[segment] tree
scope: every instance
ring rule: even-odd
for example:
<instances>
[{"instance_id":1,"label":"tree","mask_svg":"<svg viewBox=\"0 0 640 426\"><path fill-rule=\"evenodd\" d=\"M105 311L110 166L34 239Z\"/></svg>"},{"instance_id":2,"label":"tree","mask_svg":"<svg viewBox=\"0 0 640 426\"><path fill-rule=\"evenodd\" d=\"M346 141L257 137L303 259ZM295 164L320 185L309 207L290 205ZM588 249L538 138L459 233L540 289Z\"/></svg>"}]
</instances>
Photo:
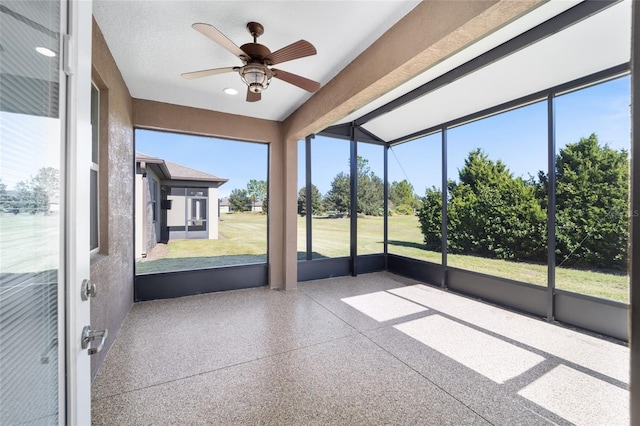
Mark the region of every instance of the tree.
<instances>
[{"instance_id":1,"label":"tree","mask_svg":"<svg viewBox=\"0 0 640 426\"><path fill-rule=\"evenodd\" d=\"M425 195L421 200L417 213L424 238L425 246L426 250L441 252L442 248L442 191L434 186L427 189Z\"/></svg>"},{"instance_id":2,"label":"tree","mask_svg":"<svg viewBox=\"0 0 640 426\"><path fill-rule=\"evenodd\" d=\"M384 200L384 185L382 179L373 173L368 166L368 160L358 155L357 160L358 181L357 179L357 213L367 215L378 216L383 214Z\"/></svg>"},{"instance_id":3,"label":"tree","mask_svg":"<svg viewBox=\"0 0 640 426\"><path fill-rule=\"evenodd\" d=\"M316 186L312 184L311 187L311 195L312 215L318 215L322 213L321 204L322 198L319 190ZM307 215L306 214L306 187L302 187L298 194L298 213L303 216Z\"/></svg>"},{"instance_id":4,"label":"tree","mask_svg":"<svg viewBox=\"0 0 640 426\"><path fill-rule=\"evenodd\" d=\"M245 189L233 189L229 197L229 206L231 211L236 212L241 212L250 211L251 202Z\"/></svg>"},{"instance_id":5,"label":"tree","mask_svg":"<svg viewBox=\"0 0 640 426\"><path fill-rule=\"evenodd\" d=\"M59 173L57 169L53 167L41 167L35 177L31 178L31 184L35 187L40 187L47 195L51 199L57 199L59 195Z\"/></svg>"},{"instance_id":6,"label":"tree","mask_svg":"<svg viewBox=\"0 0 640 426\"><path fill-rule=\"evenodd\" d=\"M264 210L264 202L267 197L267 183L263 180L259 180L251 179L247 185L247 195L251 202L254 207L256 202L259 201L263 201L263 212Z\"/></svg>"},{"instance_id":7,"label":"tree","mask_svg":"<svg viewBox=\"0 0 640 426\"><path fill-rule=\"evenodd\" d=\"M13 201L8 193L6 184L0 180L0 212L10 212L13 206Z\"/></svg>"},{"instance_id":8,"label":"tree","mask_svg":"<svg viewBox=\"0 0 640 426\"><path fill-rule=\"evenodd\" d=\"M388 197L390 202L401 211L411 211L419 206L420 200L416 195L413 186L405 179L399 182L395 181L390 185Z\"/></svg>"},{"instance_id":9,"label":"tree","mask_svg":"<svg viewBox=\"0 0 640 426\"><path fill-rule=\"evenodd\" d=\"M357 201L357 213L368 215L383 215L384 185L382 179L375 175L370 169L368 165L368 160L359 156L357 158L357 182L358 186ZM331 184L331 188L324 197L325 210L331 210L341 213L348 213L350 210L350 174L342 172L335 176Z\"/></svg>"},{"instance_id":10,"label":"tree","mask_svg":"<svg viewBox=\"0 0 640 426\"><path fill-rule=\"evenodd\" d=\"M592 134L587 138L582 138L576 143L568 144L562 148L556 158L556 197L557 245L556 250L558 262L567 265L625 270L627 266L629 219L629 162L627 150L616 151L605 145L601 146L596 135Z\"/></svg>"},{"instance_id":11,"label":"tree","mask_svg":"<svg viewBox=\"0 0 640 426\"><path fill-rule=\"evenodd\" d=\"M449 182L448 227L448 249L450 253L469 254L495 258L519 260L544 260L546 249L546 214L536 196L536 189L534 185L520 178L514 178L503 162L490 160L482 150L478 149L470 152L463 167L459 172L459 182ZM426 245L433 250L440 251L441 230L438 225L441 205L441 192L435 188L428 189L418 213Z\"/></svg>"},{"instance_id":12,"label":"tree","mask_svg":"<svg viewBox=\"0 0 640 426\"><path fill-rule=\"evenodd\" d=\"M334 178L331 184L331 188L324 197L324 209L330 211L334 211L341 214L349 212L350 206L350 178L348 173L340 172Z\"/></svg>"}]
</instances>

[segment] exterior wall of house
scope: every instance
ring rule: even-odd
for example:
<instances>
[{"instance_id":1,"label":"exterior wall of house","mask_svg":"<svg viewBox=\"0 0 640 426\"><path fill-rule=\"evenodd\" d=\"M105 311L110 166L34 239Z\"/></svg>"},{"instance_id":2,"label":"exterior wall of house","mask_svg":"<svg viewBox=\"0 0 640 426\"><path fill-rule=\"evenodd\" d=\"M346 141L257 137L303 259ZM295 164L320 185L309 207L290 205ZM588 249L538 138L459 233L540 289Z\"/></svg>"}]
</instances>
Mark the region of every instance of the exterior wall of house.
<instances>
[{"instance_id":1,"label":"exterior wall of house","mask_svg":"<svg viewBox=\"0 0 640 426\"><path fill-rule=\"evenodd\" d=\"M196 231L189 236L184 230L169 230L169 239L198 238L218 239L218 222L219 218L218 211L218 187L210 187L205 189L207 194L206 217L207 230L204 234L200 231ZM167 226L172 227L185 227L185 215L189 216L191 207L187 204L189 199L186 195L174 194L168 194L167 199L172 201L172 208L167 211ZM194 183L179 183L176 181L171 184L181 190L199 188L191 186ZM164 181L164 185L168 185L168 181Z\"/></svg>"},{"instance_id":2,"label":"exterior wall of house","mask_svg":"<svg viewBox=\"0 0 640 426\"><path fill-rule=\"evenodd\" d=\"M160 232L159 226L160 224L159 218L160 180L151 170L147 170L147 177L142 179L145 181L144 187L146 202L144 207L145 219L145 223L142 229L145 234L145 253L148 255L155 246L159 240ZM156 216L157 220L154 220L154 208L156 211Z\"/></svg>"},{"instance_id":3,"label":"exterior wall of house","mask_svg":"<svg viewBox=\"0 0 640 426\"><path fill-rule=\"evenodd\" d=\"M97 285L97 296L91 299L91 326L98 329L109 328L109 336L102 351L91 357L92 377L97 373L133 303L134 213L134 151L132 117L132 99L99 28L94 19L93 24L92 57L92 78L100 92L100 173L99 177L100 189L100 250L91 260L91 281Z\"/></svg>"},{"instance_id":4,"label":"exterior wall of house","mask_svg":"<svg viewBox=\"0 0 640 426\"><path fill-rule=\"evenodd\" d=\"M147 252L143 248L145 245L143 239L144 220L144 198L144 180L141 173L136 173L135 178L135 234L135 259L138 260Z\"/></svg>"},{"instance_id":5,"label":"exterior wall of house","mask_svg":"<svg viewBox=\"0 0 640 426\"><path fill-rule=\"evenodd\" d=\"M209 239L218 239L219 224L218 207L218 188L209 188L208 199L207 211L208 217L208 229Z\"/></svg>"},{"instance_id":6,"label":"exterior wall of house","mask_svg":"<svg viewBox=\"0 0 640 426\"><path fill-rule=\"evenodd\" d=\"M146 171L147 176L144 178L142 170L137 169L135 177L135 259L138 260L150 253L160 239L160 179L155 175L151 169L147 168ZM154 208L156 211L156 220L154 220Z\"/></svg>"}]
</instances>

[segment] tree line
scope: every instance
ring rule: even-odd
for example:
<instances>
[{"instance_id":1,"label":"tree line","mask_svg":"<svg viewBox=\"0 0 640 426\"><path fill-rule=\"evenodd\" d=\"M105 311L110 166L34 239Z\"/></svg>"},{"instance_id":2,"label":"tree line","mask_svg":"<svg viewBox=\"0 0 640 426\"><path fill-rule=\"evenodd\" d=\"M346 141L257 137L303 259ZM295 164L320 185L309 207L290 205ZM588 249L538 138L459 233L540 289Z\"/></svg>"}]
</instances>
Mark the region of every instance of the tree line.
<instances>
[{"instance_id":1,"label":"tree line","mask_svg":"<svg viewBox=\"0 0 640 426\"><path fill-rule=\"evenodd\" d=\"M370 169L368 160L357 155L357 207L356 212L361 215L376 216L384 215L384 181ZM329 191L323 196L315 184L311 184L311 206L313 215L321 215L331 212L340 216L349 214L351 206L350 193L350 173L340 172L332 180ZM413 214L420 201L412 185L406 180L394 182L389 186L389 210L399 214ZM302 216L306 215L306 187L302 187L298 193L298 213Z\"/></svg>"},{"instance_id":2,"label":"tree line","mask_svg":"<svg viewBox=\"0 0 640 426\"><path fill-rule=\"evenodd\" d=\"M39 169L36 175L31 177L27 180L18 182L12 190L8 189L6 184L0 181L0 212L16 214L24 214L49 213L51 202L58 199L59 189L59 174L57 169L52 167L44 167Z\"/></svg>"},{"instance_id":3,"label":"tree line","mask_svg":"<svg viewBox=\"0 0 640 426\"><path fill-rule=\"evenodd\" d=\"M515 177L501 160L493 161L479 148L468 154L463 167L459 172L458 181L449 181L447 185L447 245L449 253L473 255L492 258L547 263L547 191L550 176L541 170L537 176L526 179ZM556 261L557 265L622 270L627 268L629 209L629 161L626 149L618 151L599 143L597 136L593 134L561 149L556 157ZM441 251L442 193L439 188L430 187L421 199L418 214L426 250Z\"/></svg>"},{"instance_id":4,"label":"tree line","mask_svg":"<svg viewBox=\"0 0 640 426\"><path fill-rule=\"evenodd\" d=\"M268 209L267 186L267 182L263 180L259 180L251 179L248 183L246 189L234 189L229 196L229 207L232 212L243 212L252 211L258 202L262 202L262 212L267 213Z\"/></svg>"}]
</instances>

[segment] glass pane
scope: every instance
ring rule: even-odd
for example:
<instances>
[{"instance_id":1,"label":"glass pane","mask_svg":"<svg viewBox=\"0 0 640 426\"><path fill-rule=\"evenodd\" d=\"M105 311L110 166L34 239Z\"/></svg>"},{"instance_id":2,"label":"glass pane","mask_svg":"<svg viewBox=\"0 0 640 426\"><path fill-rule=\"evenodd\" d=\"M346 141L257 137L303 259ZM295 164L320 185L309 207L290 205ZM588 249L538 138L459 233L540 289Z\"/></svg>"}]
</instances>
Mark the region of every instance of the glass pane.
<instances>
[{"instance_id":1,"label":"glass pane","mask_svg":"<svg viewBox=\"0 0 640 426\"><path fill-rule=\"evenodd\" d=\"M519 281L545 286L547 282L547 245L546 241L547 225L545 177L547 166L547 102L540 102L454 128L448 131L448 230L447 263L451 266Z\"/></svg>"},{"instance_id":2,"label":"glass pane","mask_svg":"<svg viewBox=\"0 0 640 426\"><path fill-rule=\"evenodd\" d=\"M629 196L630 176L629 172L630 138L630 76L622 78L573 92L556 98L556 142L557 148L556 165L556 288L626 303L629 301L629 278L627 272L629 225L630 217L638 216L638 212L630 212Z\"/></svg>"},{"instance_id":3,"label":"glass pane","mask_svg":"<svg viewBox=\"0 0 640 426\"><path fill-rule=\"evenodd\" d=\"M312 242L313 258L323 258L344 257L350 255L350 221L348 212L350 207L350 183L349 176L350 142L345 140L322 137L316 137L312 142L312 181L311 194L313 214L312 225Z\"/></svg>"},{"instance_id":4,"label":"glass pane","mask_svg":"<svg viewBox=\"0 0 640 426\"><path fill-rule=\"evenodd\" d=\"M58 302L61 219L60 215L61 123L59 112L59 31L60 3L55 1L0 1L0 38L2 45L0 64L0 343L0 424L58 425L59 354L58 339ZM48 57L36 52L35 47L48 48L56 56Z\"/></svg>"},{"instance_id":5,"label":"glass pane","mask_svg":"<svg viewBox=\"0 0 640 426\"><path fill-rule=\"evenodd\" d=\"M358 229L357 236L357 255L384 253L384 147L365 143L358 143L358 185L357 210L358 216L357 225Z\"/></svg>"},{"instance_id":6,"label":"glass pane","mask_svg":"<svg viewBox=\"0 0 640 426\"><path fill-rule=\"evenodd\" d=\"M99 227L98 204L98 172L95 170L90 170L90 249L92 250L98 248L99 244Z\"/></svg>"},{"instance_id":7,"label":"glass pane","mask_svg":"<svg viewBox=\"0 0 640 426\"><path fill-rule=\"evenodd\" d=\"M388 253L440 264L442 259L442 235L441 231L442 205L441 187L442 183L442 137L440 132L422 138L394 146L388 152L389 183Z\"/></svg>"},{"instance_id":8,"label":"glass pane","mask_svg":"<svg viewBox=\"0 0 640 426\"><path fill-rule=\"evenodd\" d=\"M145 190L136 192L136 274L143 274L208 268L242 264L265 263L267 258L267 183L268 145L136 129L137 170L136 185ZM156 222L153 221L153 211L148 200L143 199L154 179L160 182L159 198L160 210ZM146 176L140 166L143 160L146 166Z\"/></svg>"},{"instance_id":9,"label":"glass pane","mask_svg":"<svg viewBox=\"0 0 640 426\"><path fill-rule=\"evenodd\" d=\"M298 195L298 208L297 231L297 256L298 260L306 260L306 255L307 236L306 229L305 197L306 191L305 187L306 181L306 141L301 139L298 143L298 182L297 187L299 188Z\"/></svg>"},{"instance_id":10,"label":"glass pane","mask_svg":"<svg viewBox=\"0 0 640 426\"><path fill-rule=\"evenodd\" d=\"M99 93L97 89L92 84L91 89L91 115L92 137L92 162L98 165L99 151Z\"/></svg>"}]
</instances>

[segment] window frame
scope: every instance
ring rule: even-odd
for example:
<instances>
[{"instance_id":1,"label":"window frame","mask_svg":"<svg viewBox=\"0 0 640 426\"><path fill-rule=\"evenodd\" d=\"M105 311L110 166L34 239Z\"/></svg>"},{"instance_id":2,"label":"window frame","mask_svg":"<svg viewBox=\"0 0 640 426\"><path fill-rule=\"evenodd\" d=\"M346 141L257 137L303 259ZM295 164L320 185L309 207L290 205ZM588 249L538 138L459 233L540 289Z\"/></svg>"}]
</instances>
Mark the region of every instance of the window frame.
<instances>
[{"instance_id":1,"label":"window frame","mask_svg":"<svg viewBox=\"0 0 640 426\"><path fill-rule=\"evenodd\" d=\"M91 124L92 129L91 152L91 157L89 169L90 177L90 204L89 208L90 212L90 254L94 254L100 252L101 243L100 234L100 164L100 111L100 90L92 80L91 85ZM95 171L95 188L93 187L91 177ZM95 209L95 213L91 214L93 209ZM93 241L97 241L94 247Z\"/></svg>"}]
</instances>

